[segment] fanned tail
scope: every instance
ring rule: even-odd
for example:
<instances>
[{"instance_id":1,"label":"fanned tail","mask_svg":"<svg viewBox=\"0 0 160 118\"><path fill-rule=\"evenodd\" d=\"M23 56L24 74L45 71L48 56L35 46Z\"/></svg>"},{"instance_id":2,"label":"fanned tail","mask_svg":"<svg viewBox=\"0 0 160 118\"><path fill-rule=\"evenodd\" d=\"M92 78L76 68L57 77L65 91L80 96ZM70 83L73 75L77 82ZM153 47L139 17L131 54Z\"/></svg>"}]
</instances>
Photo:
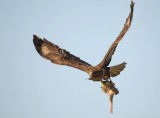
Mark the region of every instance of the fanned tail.
<instances>
[{"instance_id":1,"label":"fanned tail","mask_svg":"<svg viewBox=\"0 0 160 118\"><path fill-rule=\"evenodd\" d=\"M126 66L124 65L128 64L124 62L120 64L115 66L111 66L109 72L110 70L110 76L113 77L114 77L120 74L120 73Z\"/></svg>"}]
</instances>

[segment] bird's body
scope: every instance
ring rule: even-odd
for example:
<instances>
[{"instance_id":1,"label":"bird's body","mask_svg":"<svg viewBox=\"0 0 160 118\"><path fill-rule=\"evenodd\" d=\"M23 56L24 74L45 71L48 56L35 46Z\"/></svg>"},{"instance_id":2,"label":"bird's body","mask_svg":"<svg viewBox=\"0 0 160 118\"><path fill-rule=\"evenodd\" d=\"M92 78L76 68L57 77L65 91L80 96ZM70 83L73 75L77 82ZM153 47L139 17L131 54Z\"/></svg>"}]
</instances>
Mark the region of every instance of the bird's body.
<instances>
[{"instance_id":1,"label":"bird's body","mask_svg":"<svg viewBox=\"0 0 160 118\"><path fill-rule=\"evenodd\" d=\"M126 21L122 30L116 39L111 46L101 62L96 66L92 66L92 65L82 60L74 55L70 53L64 49L61 49L60 47L49 41L44 38L42 39L39 37L35 35L33 35L33 42L38 53L43 57L49 60L53 63L61 65L65 65L76 68L85 72L89 74L89 80L97 81L101 81L103 80L107 81L112 77L114 77L120 74L120 73L125 67L126 63L124 62L120 64L113 66L107 66L111 63L110 62L118 44L121 40L130 27L131 25L133 14L133 12L134 4L132 0L130 6L131 10L129 15ZM105 84L102 85L107 87L105 88L108 88L109 87ZM111 84L112 88L115 88L113 84ZM114 92L112 90L112 96ZM109 89L111 90L110 87Z\"/></svg>"}]
</instances>

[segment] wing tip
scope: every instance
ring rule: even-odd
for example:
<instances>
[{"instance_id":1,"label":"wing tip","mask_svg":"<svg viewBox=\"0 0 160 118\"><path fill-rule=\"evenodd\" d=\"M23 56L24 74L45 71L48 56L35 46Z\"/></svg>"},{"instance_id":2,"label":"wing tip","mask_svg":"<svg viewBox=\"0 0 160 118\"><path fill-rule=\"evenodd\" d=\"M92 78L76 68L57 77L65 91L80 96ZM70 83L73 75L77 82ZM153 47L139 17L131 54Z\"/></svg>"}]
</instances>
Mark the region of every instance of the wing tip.
<instances>
[{"instance_id":1,"label":"wing tip","mask_svg":"<svg viewBox=\"0 0 160 118\"><path fill-rule=\"evenodd\" d=\"M37 43L38 45L41 44L42 44L43 40L38 36L34 34L33 35L33 41L36 47Z\"/></svg>"},{"instance_id":2,"label":"wing tip","mask_svg":"<svg viewBox=\"0 0 160 118\"><path fill-rule=\"evenodd\" d=\"M40 37L34 34L33 35L33 40L38 40L36 41L42 40Z\"/></svg>"},{"instance_id":3,"label":"wing tip","mask_svg":"<svg viewBox=\"0 0 160 118\"><path fill-rule=\"evenodd\" d=\"M132 0L130 6L131 10L133 11L134 6L135 2Z\"/></svg>"},{"instance_id":4,"label":"wing tip","mask_svg":"<svg viewBox=\"0 0 160 118\"><path fill-rule=\"evenodd\" d=\"M38 53L42 56L43 56L41 48L44 42L41 38L34 34L33 35L33 42L36 49Z\"/></svg>"},{"instance_id":5,"label":"wing tip","mask_svg":"<svg viewBox=\"0 0 160 118\"><path fill-rule=\"evenodd\" d=\"M122 63L125 65L128 63L124 62Z\"/></svg>"},{"instance_id":6,"label":"wing tip","mask_svg":"<svg viewBox=\"0 0 160 118\"><path fill-rule=\"evenodd\" d=\"M33 35L33 40L42 40L40 37L34 34Z\"/></svg>"},{"instance_id":7,"label":"wing tip","mask_svg":"<svg viewBox=\"0 0 160 118\"><path fill-rule=\"evenodd\" d=\"M37 35L33 34L33 37L34 39L38 37Z\"/></svg>"}]
</instances>

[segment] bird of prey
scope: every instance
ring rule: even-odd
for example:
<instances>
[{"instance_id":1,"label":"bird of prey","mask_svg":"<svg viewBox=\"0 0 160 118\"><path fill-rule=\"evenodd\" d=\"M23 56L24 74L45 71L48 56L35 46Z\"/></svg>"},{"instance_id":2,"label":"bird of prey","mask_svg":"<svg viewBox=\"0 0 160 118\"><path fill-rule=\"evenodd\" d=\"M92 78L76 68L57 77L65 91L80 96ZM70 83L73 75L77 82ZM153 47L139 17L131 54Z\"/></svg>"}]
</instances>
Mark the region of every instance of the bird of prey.
<instances>
[{"instance_id":1,"label":"bird of prey","mask_svg":"<svg viewBox=\"0 0 160 118\"><path fill-rule=\"evenodd\" d=\"M130 6L131 10L128 17L127 18L123 28L118 36L110 47L108 51L102 60L98 65L94 66L93 66L87 62L84 61L78 57L77 57L64 49L60 48L60 47L44 38L42 39L39 37L35 35L33 35L33 42L36 49L39 54L44 58L49 60L53 63L61 65L66 65L83 71L89 74L89 80L97 81L101 81L103 91L109 95L111 103L112 103L112 101L113 95L118 94L117 90L114 85L110 79L112 77L114 77L120 74L120 73L125 67L126 63L124 62L120 64L113 66L109 66L110 62L111 62L112 56L114 53L118 44L124 36L125 34L128 30L130 28L133 16L134 3L132 0ZM108 82L109 83L111 87L108 86ZM113 92L108 92L111 90Z\"/></svg>"}]
</instances>

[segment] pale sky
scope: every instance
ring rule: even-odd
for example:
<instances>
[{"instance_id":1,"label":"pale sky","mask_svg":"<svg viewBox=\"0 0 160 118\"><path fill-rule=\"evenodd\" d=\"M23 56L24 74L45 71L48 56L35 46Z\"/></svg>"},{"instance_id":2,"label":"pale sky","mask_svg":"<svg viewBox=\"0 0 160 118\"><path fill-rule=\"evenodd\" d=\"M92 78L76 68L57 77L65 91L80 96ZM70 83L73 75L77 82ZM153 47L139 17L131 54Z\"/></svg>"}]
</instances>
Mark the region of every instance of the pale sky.
<instances>
[{"instance_id":1,"label":"pale sky","mask_svg":"<svg viewBox=\"0 0 160 118\"><path fill-rule=\"evenodd\" d=\"M103 58L108 49L120 32L130 11L130 0L116 1L118 0L30 0L22 1L24 0L0 0L0 52L1 56L0 67L0 118L107 118L160 118L160 91L160 74L159 64L160 56L160 35L159 31L160 25L160 0L150 1L142 1L135 0L135 6L133 22L131 27L123 39L119 44L113 57L110 66L118 64L124 61L128 63L122 74L112 79L121 93L114 97L114 103L113 114L109 114L109 102L106 94L102 93L99 82L95 82L85 79L89 77L87 74L79 70L69 67L56 65L40 57L36 51L33 44L33 34L35 34L51 41L87 62L93 65L97 65Z\"/></svg>"}]
</instances>

